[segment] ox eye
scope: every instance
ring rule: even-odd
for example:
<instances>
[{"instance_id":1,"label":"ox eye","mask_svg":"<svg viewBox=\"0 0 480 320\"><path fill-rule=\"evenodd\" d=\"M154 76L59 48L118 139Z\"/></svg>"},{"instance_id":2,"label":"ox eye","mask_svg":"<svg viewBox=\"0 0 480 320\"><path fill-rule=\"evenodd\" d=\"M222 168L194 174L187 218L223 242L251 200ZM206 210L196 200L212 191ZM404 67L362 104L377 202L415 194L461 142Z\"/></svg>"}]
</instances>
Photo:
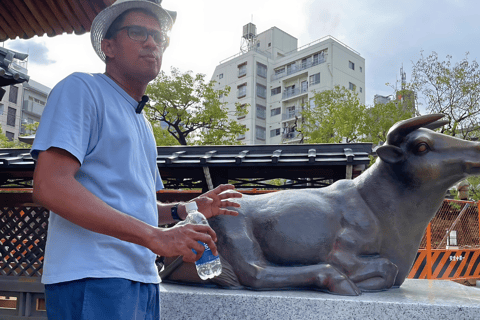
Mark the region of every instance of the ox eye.
<instances>
[{"instance_id":1,"label":"ox eye","mask_svg":"<svg viewBox=\"0 0 480 320\"><path fill-rule=\"evenodd\" d=\"M416 148L417 153L423 153L427 151L428 151L429 148L428 147L427 143L421 143L417 145Z\"/></svg>"}]
</instances>

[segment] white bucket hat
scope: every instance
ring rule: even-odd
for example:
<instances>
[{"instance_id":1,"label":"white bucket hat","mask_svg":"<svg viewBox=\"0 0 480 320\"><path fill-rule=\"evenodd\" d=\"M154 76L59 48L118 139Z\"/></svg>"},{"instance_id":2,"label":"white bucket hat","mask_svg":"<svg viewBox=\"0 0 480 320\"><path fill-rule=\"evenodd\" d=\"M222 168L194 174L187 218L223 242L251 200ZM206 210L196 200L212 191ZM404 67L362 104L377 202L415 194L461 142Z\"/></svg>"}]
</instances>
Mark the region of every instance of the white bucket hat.
<instances>
[{"instance_id":1,"label":"white bucket hat","mask_svg":"<svg viewBox=\"0 0 480 320\"><path fill-rule=\"evenodd\" d=\"M163 9L160 4L162 0L117 0L115 3L101 11L95 18L92 23L91 30L91 40L93 48L99 57L105 62L105 55L101 49L101 42L104 38L110 26L117 17L127 10L137 8L146 9L156 15L165 34L171 29L176 18L176 12Z\"/></svg>"}]
</instances>

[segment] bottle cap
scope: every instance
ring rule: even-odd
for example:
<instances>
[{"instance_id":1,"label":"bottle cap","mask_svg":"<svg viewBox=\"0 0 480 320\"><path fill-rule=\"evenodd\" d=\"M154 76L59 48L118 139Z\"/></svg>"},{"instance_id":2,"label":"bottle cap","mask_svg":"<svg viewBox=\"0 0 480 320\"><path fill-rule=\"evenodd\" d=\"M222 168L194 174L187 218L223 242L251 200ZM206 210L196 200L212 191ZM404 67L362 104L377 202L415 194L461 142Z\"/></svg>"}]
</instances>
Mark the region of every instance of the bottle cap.
<instances>
[{"instance_id":1,"label":"bottle cap","mask_svg":"<svg viewBox=\"0 0 480 320\"><path fill-rule=\"evenodd\" d=\"M197 211L198 209L198 208L195 201L187 203L186 202L185 206L187 213L193 211Z\"/></svg>"}]
</instances>

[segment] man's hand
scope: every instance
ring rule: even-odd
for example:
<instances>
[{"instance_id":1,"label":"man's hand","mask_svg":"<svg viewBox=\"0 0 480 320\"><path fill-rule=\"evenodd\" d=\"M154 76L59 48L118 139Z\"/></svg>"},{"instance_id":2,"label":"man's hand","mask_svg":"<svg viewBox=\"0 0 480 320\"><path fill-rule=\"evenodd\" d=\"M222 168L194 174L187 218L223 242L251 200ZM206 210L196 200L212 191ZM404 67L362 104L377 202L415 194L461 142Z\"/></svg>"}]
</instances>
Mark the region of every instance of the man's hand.
<instances>
[{"instance_id":1,"label":"man's hand","mask_svg":"<svg viewBox=\"0 0 480 320\"><path fill-rule=\"evenodd\" d=\"M224 208L231 207L239 207L241 205L228 199L235 198L241 198L242 194L238 192L233 190L235 186L227 184L223 184L210 191L205 193L194 199L193 199L196 203L199 211L208 219L215 216L220 215L229 215L238 216L238 211L230 210ZM229 192L224 192L229 190Z\"/></svg>"},{"instance_id":2,"label":"man's hand","mask_svg":"<svg viewBox=\"0 0 480 320\"><path fill-rule=\"evenodd\" d=\"M158 255L166 257L183 256L183 260L186 262L194 262L199 259L200 259L204 251L204 247L196 241L200 241L207 244L214 255L219 255L215 243L217 239L215 232L209 226L201 225L195 225L187 224L180 226L175 226L171 228L164 229L160 228L155 228L148 246L150 250ZM197 253L196 255L192 250L193 248Z\"/></svg>"}]
</instances>

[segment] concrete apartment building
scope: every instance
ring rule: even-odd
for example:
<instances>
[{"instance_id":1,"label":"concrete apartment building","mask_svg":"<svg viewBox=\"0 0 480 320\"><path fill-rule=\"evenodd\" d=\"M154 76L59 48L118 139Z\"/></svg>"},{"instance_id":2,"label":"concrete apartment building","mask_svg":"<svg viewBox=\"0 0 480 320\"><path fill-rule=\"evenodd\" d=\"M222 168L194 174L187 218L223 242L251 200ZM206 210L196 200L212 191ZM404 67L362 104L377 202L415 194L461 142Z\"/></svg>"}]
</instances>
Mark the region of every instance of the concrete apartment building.
<instances>
[{"instance_id":1,"label":"concrete apartment building","mask_svg":"<svg viewBox=\"0 0 480 320\"><path fill-rule=\"evenodd\" d=\"M3 132L9 140L16 140L20 135L29 134L25 129L24 124L39 122L45 106L50 89L47 87L31 79L27 82L3 87L6 91L0 102L0 124Z\"/></svg>"},{"instance_id":2,"label":"concrete apartment building","mask_svg":"<svg viewBox=\"0 0 480 320\"><path fill-rule=\"evenodd\" d=\"M301 120L300 112L303 106L312 100L314 93L331 89L336 85L343 86L357 92L361 103L365 103L365 59L357 52L330 36L317 40L298 49L296 38L275 27L256 35L256 26L251 23L244 26L242 52L221 62L216 68L212 77L217 83L216 90L230 85L231 91L229 97L221 97L233 111L237 102L243 105L248 105L248 115L237 119L249 129L244 136L238 138L245 144L267 144L298 143L301 139L295 128L295 119Z\"/></svg>"},{"instance_id":3,"label":"concrete apartment building","mask_svg":"<svg viewBox=\"0 0 480 320\"><path fill-rule=\"evenodd\" d=\"M23 83L23 100L21 114L21 120L20 135L32 133L28 132L23 125L26 124L32 124L36 122L40 122L41 116L45 107L48 95L52 89L35 81L31 79L27 82Z\"/></svg>"}]
</instances>

